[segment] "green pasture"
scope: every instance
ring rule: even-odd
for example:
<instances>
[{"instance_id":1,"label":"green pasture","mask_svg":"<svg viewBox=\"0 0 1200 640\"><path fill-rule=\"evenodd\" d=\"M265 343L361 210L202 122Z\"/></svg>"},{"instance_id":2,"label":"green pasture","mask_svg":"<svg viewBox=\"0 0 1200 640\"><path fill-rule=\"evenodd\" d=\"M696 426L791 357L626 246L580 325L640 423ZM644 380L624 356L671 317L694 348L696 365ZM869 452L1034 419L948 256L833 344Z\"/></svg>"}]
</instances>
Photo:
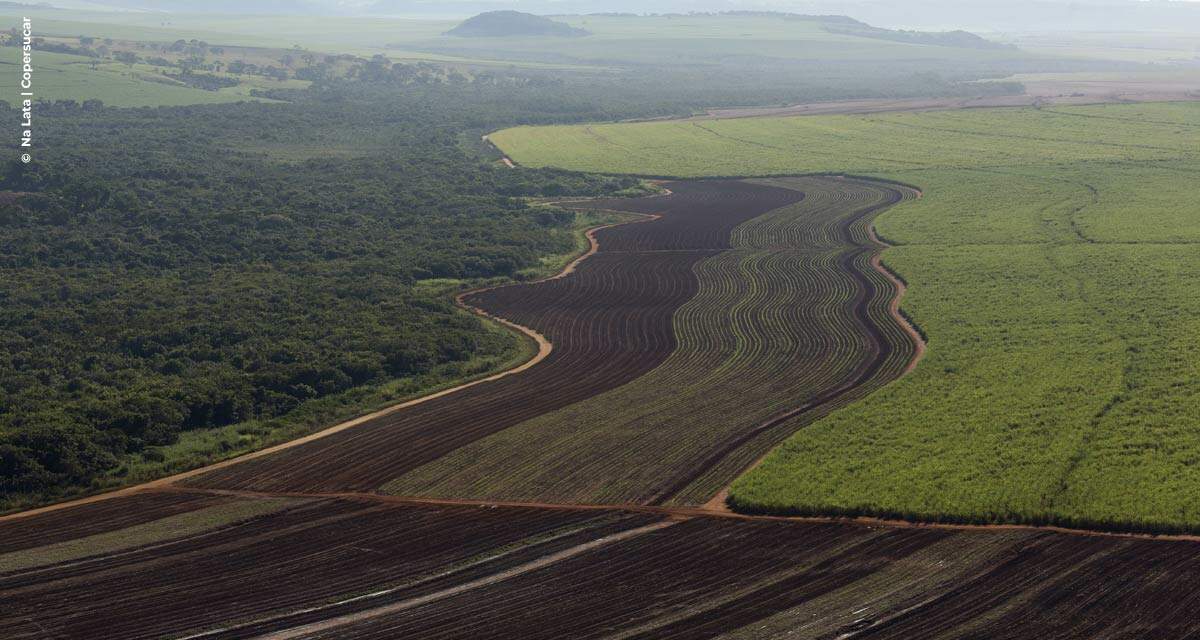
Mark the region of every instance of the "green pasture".
<instances>
[{"instance_id":1,"label":"green pasture","mask_svg":"<svg viewBox=\"0 0 1200 640\"><path fill-rule=\"evenodd\" d=\"M47 100L75 100L79 102L91 99L99 99L106 105L119 107L170 106L235 102L256 99L249 95L250 85L235 87L220 91L210 91L179 85L148 65L128 65L103 61L93 70L91 57L37 51L34 58L34 99ZM5 59L0 59L0 98L15 106L20 104L20 51L15 48L0 48Z\"/></svg>"},{"instance_id":2,"label":"green pasture","mask_svg":"<svg viewBox=\"0 0 1200 640\"><path fill-rule=\"evenodd\" d=\"M1032 33L999 36L998 39L1012 42L1024 49L1035 53L1145 63L1164 63L1169 64L1194 63L1200 47L1200 35L1193 32L1133 31L1097 31L1099 32L1049 33Z\"/></svg>"},{"instance_id":3,"label":"green pasture","mask_svg":"<svg viewBox=\"0 0 1200 640\"><path fill-rule=\"evenodd\" d=\"M732 488L731 502L738 510L794 514L864 514L948 521L1048 523L1155 531L1200 531L1200 267L1200 205L1194 187L1200 172L1200 103L948 111L860 116L826 116L511 129L490 137L517 162L621 173L692 176L838 172L869 174L920 186L925 195L882 214L876 228L894 246L883 259L910 284L903 306L929 337L928 352L914 372L865 399L800 430Z\"/></svg>"},{"instance_id":4,"label":"green pasture","mask_svg":"<svg viewBox=\"0 0 1200 640\"><path fill-rule=\"evenodd\" d=\"M1168 160L1200 149L1200 127L1197 123L1198 106L1171 104L1058 108L1052 110L1004 109L712 120L705 119L512 128L489 135L514 161L531 167L551 166L581 170L673 176L736 175L764 175L832 171L871 174L917 169L996 168L1082 161Z\"/></svg>"},{"instance_id":5,"label":"green pasture","mask_svg":"<svg viewBox=\"0 0 1200 640\"><path fill-rule=\"evenodd\" d=\"M434 38L455 25L454 21L441 21L379 18L335 18L319 16L261 16L198 14L166 14L147 12L119 12L64 10L39 7L28 11L0 8L0 20L14 21L25 15L32 17L36 35L73 36L84 35L125 40L167 42L183 39L200 39L216 45L282 48L297 46L305 48L335 47L341 53L349 49L380 48L390 44Z\"/></svg>"}]
</instances>

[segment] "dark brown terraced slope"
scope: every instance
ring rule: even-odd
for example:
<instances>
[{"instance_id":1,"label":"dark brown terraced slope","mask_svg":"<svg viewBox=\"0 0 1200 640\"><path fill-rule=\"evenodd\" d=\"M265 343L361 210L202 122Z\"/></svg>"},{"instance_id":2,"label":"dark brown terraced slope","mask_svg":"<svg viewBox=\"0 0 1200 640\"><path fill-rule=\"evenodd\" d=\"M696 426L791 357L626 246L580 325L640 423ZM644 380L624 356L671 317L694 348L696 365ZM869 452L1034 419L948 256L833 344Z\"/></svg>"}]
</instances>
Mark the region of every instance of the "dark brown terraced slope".
<instances>
[{"instance_id":1,"label":"dark brown terraced slope","mask_svg":"<svg viewBox=\"0 0 1200 640\"><path fill-rule=\"evenodd\" d=\"M567 276L534 284L504 287L472 295L466 302L541 333L555 346L548 358L526 372L451 394L297 447L187 480L187 486L268 491L368 491L468 443L534 417L619 386L658 366L675 348L672 314L696 293L698 283L692 267L705 257L729 247L730 231L743 222L802 199L802 192L735 181L701 181L670 184L671 195L622 202L630 209L656 213L658 219L604 229L595 234L600 249Z\"/></svg>"},{"instance_id":2,"label":"dark brown terraced slope","mask_svg":"<svg viewBox=\"0 0 1200 640\"><path fill-rule=\"evenodd\" d=\"M1014 639L1187 638L1199 633L1200 543L1061 534L1030 530L893 527L599 509L414 505L365 495L359 498L311 500L199 536L166 538L63 563L49 557L20 571L0 572L0 628L5 639L135 640L157 638L520 639L649 638L1009 638ZM135 498L157 504L193 498L187 493L164 491ZM113 501L107 507L115 512L137 506Z\"/></svg>"},{"instance_id":3,"label":"dark brown terraced slope","mask_svg":"<svg viewBox=\"0 0 1200 640\"><path fill-rule=\"evenodd\" d=\"M805 193L805 199L743 222L731 231L728 250L706 256L693 267L700 284L695 296L674 313L675 351L653 370L617 388L545 414L468 445L384 486L384 491L400 495L596 504L703 504L759 457L800 427L900 376L914 358L915 344L890 309L897 288L871 262L882 247L872 239L868 226L877 213L914 193L899 187L831 178L791 178L755 188L783 187ZM653 243L638 224L625 229L635 247ZM680 246L682 235L673 235L666 245ZM633 204L605 203L612 208Z\"/></svg>"}]
</instances>

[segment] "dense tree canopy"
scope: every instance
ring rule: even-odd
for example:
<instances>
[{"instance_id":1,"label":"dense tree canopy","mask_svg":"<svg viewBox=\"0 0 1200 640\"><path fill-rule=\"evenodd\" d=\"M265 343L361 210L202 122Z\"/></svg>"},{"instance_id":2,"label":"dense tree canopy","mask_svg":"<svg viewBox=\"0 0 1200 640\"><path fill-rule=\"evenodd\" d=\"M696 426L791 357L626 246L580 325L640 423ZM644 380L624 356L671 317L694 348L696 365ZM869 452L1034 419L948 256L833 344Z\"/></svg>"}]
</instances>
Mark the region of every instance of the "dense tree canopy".
<instances>
[{"instance_id":1,"label":"dense tree canopy","mask_svg":"<svg viewBox=\"0 0 1200 640\"><path fill-rule=\"evenodd\" d=\"M387 103L310 93L292 95L293 103L118 110L65 103L41 106L37 162L3 166L0 211L0 490L35 494L86 484L129 454L172 442L181 432L288 414L304 401L386 379L424 374L436 366L514 350L513 338L481 329L479 321L455 309L447 296L416 285L424 279L516 277L546 254L570 251L572 214L527 204L523 197L604 193L627 187L635 182L550 171L513 170L470 156L463 149L464 132L491 119L445 89L393 95Z\"/></svg>"}]
</instances>

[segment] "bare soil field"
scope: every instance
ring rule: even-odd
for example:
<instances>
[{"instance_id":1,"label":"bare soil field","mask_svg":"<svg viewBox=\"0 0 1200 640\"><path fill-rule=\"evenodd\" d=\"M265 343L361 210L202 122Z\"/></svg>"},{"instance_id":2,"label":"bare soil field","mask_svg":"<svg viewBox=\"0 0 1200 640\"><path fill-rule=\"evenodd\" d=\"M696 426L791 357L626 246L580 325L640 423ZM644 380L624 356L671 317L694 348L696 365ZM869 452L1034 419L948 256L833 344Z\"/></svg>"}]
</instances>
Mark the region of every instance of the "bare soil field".
<instances>
[{"instance_id":1,"label":"bare soil field","mask_svg":"<svg viewBox=\"0 0 1200 640\"><path fill-rule=\"evenodd\" d=\"M208 506L230 501L227 497L212 495L133 494L79 505L66 510L45 513L27 518L0 520L0 555L64 541L123 529L173 515L202 509Z\"/></svg>"},{"instance_id":2,"label":"bare soil field","mask_svg":"<svg viewBox=\"0 0 1200 640\"><path fill-rule=\"evenodd\" d=\"M77 561L0 574L0 624L7 638L532 638L742 638L925 637L932 628L950 637L1140 638L1183 637L1200 632L1200 621L1190 614L1200 601L1192 586L1200 576L1200 543L1043 532L1027 528L977 529L872 526L596 508L402 504L382 496L352 498L324 498L213 530L208 535L161 541ZM160 489L105 506L114 513L173 502L189 504L198 499L253 500Z\"/></svg>"},{"instance_id":3,"label":"bare soil field","mask_svg":"<svg viewBox=\"0 0 1200 640\"><path fill-rule=\"evenodd\" d=\"M572 535L589 535L607 530L614 522L643 522L646 517L529 509L507 510L472 508L400 508L368 501L323 499L198 537L163 541L110 556L98 556L60 566L53 565L0 576L0 598L6 603L0 624L7 638L41 638L53 628L52 637L91 638L158 638L219 625L228 626L400 585L458 567L465 570L488 555L493 569L521 556L502 554L527 542L551 549ZM150 494L141 499L196 500L194 494L174 493ZM129 508L114 501L107 504L113 509Z\"/></svg>"},{"instance_id":4,"label":"bare soil field","mask_svg":"<svg viewBox=\"0 0 1200 640\"><path fill-rule=\"evenodd\" d=\"M659 367L621 387L536 418L466 446L384 486L386 492L399 495L571 503L630 504L703 504L770 448L801 426L899 376L912 363L917 341L902 330L903 322L891 309L897 288L873 263L882 245L871 238L868 225L877 213L916 194L909 189L834 178L790 178L755 182L764 188L786 188L804 194L803 200L743 223L733 230L729 248L699 261L693 269L700 283L697 294L674 314L677 348ZM616 209L647 205L638 200L595 204ZM629 232L651 232L653 226L628 226Z\"/></svg>"}]
</instances>

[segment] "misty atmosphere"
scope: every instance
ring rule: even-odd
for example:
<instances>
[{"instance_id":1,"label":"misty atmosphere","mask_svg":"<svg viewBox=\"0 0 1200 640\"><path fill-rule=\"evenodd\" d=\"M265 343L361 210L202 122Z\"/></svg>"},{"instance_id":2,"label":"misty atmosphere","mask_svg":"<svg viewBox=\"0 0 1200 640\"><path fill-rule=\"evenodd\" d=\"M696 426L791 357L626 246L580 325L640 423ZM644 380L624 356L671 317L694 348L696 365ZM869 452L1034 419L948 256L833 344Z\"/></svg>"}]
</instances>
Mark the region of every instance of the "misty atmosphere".
<instances>
[{"instance_id":1,"label":"misty atmosphere","mask_svg":"<svg viewBox=\"0 0 1200 640\"><path fill-rule=\"evenodd\" d=\"M1189 638L1200 634L1200 296L1200 0L627 1L623 0L51 0L0 2L0 116L9 126L0 175L0 635L3 639L390 638L1050 639Z\"/></svg>"},{"instance_id":2,"label":"misty atmosphere","mask_svg":"<svg viewBox=\"0 0 1200 640\"><path fill-rule=\"evenodd\" d=\"M890 2L876 0L758 1L721 0L696 2L600 0L519 0L514 2L453 0L248 0L241 2L214 0L201 4L179 0L108 0L86 1L60 0L44 4L63 8L171 13L252 14L416 17L458 19L493 10L513 10L540 15L578 15L616 13L639 15L664 14L721 13L735 11L763 11L820 15L847 15L888 28L953 30L966 29L994 32L1087 31L1120 31L1133 30L1178 31L1195 30L1200 21L1200 9L1187 0L1018 0L1011 3L991 0L905 0Z\"/></svg>"}]
</instances>

